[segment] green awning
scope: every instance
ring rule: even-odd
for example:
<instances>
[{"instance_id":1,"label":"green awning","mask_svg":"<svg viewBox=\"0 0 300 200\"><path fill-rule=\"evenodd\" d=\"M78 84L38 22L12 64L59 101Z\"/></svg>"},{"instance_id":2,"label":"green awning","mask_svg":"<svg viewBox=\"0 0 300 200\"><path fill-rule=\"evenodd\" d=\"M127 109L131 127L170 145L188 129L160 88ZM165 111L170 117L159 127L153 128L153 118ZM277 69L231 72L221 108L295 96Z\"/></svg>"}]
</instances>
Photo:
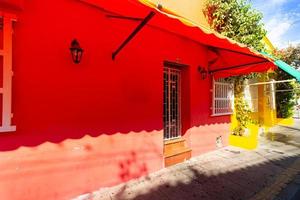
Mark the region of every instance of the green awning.
<instances>
[{"instance_id":1,"label":"green awning","mask_svg":"<svg viewBox=\"0 0 300 200\"><path fill-rule=\"evenodd\" d=\"M300 82L300 71L296 70L295 68L290 65L289 65L283 61L275 58L272 56L264 52L261 53L273 59L274 60L274 64L280 68L282 70L293 77L299 82Z\"/></svg>"},{"instance_id":2,"label":"green awning","mask_svg":"<svg viewBox=\"0 0 300 200\"><path fill-rule=\"evenodd\" d=\"M284 71L295 78L299 83L300 81L300 71L297 70L293 67L289 65L281 60L276 60L274 63L282 70Z\"/></svg>"}]
</instances>

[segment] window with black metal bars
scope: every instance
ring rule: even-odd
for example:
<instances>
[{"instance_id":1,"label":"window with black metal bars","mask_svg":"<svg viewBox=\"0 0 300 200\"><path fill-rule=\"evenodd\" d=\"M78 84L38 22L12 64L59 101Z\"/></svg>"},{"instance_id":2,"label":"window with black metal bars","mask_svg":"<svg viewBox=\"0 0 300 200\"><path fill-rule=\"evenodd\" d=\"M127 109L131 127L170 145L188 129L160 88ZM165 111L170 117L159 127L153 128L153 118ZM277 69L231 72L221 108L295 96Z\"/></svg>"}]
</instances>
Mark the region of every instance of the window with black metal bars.
<instances>
[{"instance_id":1,"label":"window with black metal bars","mask_svg":"<svg viewBox=\"0 0 300 200\"><path fill-rule=\"evenodd\" d=\"M180 102L181 96L180 98L181 87L180 70L175 69L167 67L165 67L164 70L164 94L163 111L164 133L164 139L167 140L178 138L181 136L181 115Z\"/></svg>"}]
</instances>

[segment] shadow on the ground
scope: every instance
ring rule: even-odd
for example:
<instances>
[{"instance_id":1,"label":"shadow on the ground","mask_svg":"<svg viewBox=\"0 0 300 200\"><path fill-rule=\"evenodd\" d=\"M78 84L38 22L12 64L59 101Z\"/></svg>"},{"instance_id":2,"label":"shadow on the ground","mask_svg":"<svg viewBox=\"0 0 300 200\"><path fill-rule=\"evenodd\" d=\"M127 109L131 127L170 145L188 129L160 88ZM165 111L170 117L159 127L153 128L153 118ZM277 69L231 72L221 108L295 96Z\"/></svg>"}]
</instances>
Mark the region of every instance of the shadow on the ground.
<instances>
[{"instance_id":1,"label":"shadow on the ground","mask_svg":"<svg viewBox=\"0 0 300 200\"><path fill-rule=\"evenodd\" d=\"M266 133L264 137L268 140L273 142L274 141L280 142L281 143L287 145L296 146L294 147L300 148L300 144L296 141L299 141L300 143L300 134L298 135L292 134L294 135L288 135L279 131L273 131ZM299 130L291 127L287 127L294 130Z\"/></svg>"},{"instance_id":2,"label":"shadow on the ground","mask_svg":"<svg viewBox=\"0 0 300 200\"><path fill-rule=\"evenodd\" d=\"M256 154L259 156L264 156L264 159L244 160L242 154L238 155L239 159L238 164L234 165L230 164L230 159L223 158L215 161L211 161L204 163L194 162L190 162L188 167L182 167L179 165L168 168L168 176L160 174L158 174L145 180L138 184L145 185L142 187L134 186L125 184L115 195L113 199L155 200L166 199L173 200L188 200L192 199L217 200L226 200L230 199L237 200L242 200L249 199L262 190L272 184L276 180L276 176L280 174L285 170L299 157L299 155L291 156L286 156L283 152L267 150L262 154ZM215 169L203 168L203 166L210 166ZM278 191L270 191L273 192L280 192Z\"/></svg>"}]
</instances>

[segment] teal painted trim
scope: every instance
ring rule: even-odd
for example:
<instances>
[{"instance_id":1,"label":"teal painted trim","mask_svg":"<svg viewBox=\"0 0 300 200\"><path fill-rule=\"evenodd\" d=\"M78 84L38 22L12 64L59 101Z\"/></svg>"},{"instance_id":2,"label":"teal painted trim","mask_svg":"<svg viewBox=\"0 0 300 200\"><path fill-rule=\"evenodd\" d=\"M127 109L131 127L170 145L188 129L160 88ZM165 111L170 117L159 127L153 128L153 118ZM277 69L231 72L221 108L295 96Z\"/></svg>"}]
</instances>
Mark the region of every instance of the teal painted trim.
<instances>
[{"instance_id":1,"label":"teal painted trim","mask_svg":"<svg viewBox=\"0 0 300 200\"><path fill-rule=\"evenodd\" d=\"M284 62L284 61L277 59L270 55L264 52L260 52L264 55L269 57L274 60L275 60L274 63L277 66L282 70L288 74L292 76L299 82L300 82L300 71L297 70L293 67Z\"/></svg>"},{"instance_id":2,"label":"teal painted trim","mask_svg":"<svg viewBox=\"0 0 300 200\"><path fill-rule=\"evenodd\" d=\"M300 71L297 70L293 67L289 65L281 60L276 60L275 63L278 67L287 73L296 78L299 83L300 81Z\"/></svg>"}]
</instances>

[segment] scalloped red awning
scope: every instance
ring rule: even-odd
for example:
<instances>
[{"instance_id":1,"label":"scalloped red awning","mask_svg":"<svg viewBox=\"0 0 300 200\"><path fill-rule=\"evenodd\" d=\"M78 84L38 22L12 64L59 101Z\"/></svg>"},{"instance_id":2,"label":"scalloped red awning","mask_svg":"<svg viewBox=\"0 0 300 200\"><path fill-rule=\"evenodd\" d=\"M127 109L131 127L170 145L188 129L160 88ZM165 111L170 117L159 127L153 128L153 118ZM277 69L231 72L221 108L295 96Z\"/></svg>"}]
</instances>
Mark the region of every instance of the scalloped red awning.
<instances>
[{"instance_id":1,"label":"scalloped red awning","mask_svg":"<svg viewBox=\"0 0 300 200\"><path fill-rule=\"evenodd\" d=\"M153 4L150 4L148 0L79 0L101 8L106 11L116 15L143 19L150 11L155 11L156 15L148 23L148 25L157 27L190 40L209 47L208 54L208 71L212 73L215 78L227 77L232 76L247 74L254 72L265 72L269 70L273 70L277 68L272 59L252 50L245 46L218 34L204 27L194 25L186 19L166 10L160 5L159 7ZM147 6L143 4L144 2Z\"/></svg>"}]
</instances>

